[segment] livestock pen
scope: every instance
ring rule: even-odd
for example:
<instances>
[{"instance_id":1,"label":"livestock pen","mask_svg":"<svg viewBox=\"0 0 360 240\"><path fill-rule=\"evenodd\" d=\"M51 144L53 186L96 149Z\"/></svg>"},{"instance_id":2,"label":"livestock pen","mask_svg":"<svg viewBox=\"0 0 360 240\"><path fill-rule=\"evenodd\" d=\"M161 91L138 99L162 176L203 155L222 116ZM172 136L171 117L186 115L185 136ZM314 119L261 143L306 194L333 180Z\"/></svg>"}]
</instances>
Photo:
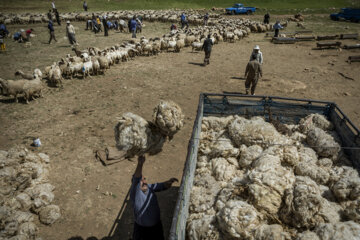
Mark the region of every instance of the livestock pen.
<instances>
[{"instance_id":1,"label":"livestock pen","mask_svg":"<svg viewBox=\"0 0 360 240\"><path fill-rule=\"evenodd\" d=\"M269 96L252 96L237 94L222 94L202 93L200 95L196 118L194 124L191 138L188 145L188 151L181 184L175 209L169 239L174 240L181 240L186 239L186 226L189 213L189 205L191 189L192 189L198 154L198 149L200 141L203 117L214 116L219 117L233 115L239 115L247 118L255 116L259 116L264 117L266 121L278 121L285 124L294 124L298 123L300 119L311 114L317 113L325 116L333 125L342 142L342 148L347 155L356 169L360 171L360 131L342 111L335 103L308 99L302 99L288 98Z\"/></svg>"}]
</instances>

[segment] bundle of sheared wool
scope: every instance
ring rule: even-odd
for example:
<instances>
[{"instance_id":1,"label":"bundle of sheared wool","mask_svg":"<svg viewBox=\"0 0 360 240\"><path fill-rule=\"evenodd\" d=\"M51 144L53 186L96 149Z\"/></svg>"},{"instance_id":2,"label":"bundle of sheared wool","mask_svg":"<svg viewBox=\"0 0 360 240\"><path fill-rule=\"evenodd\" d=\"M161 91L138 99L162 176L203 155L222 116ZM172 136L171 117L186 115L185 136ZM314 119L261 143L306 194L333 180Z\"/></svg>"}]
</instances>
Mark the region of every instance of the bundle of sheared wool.
<instances>
[{"instance_id":1,"label":"bundle of sheared wool","mask_svg":"<svg viewBox=\"0 0 360 240\"><path fill-rule=\"evenodd\" d=\"M333 124L326 119L325 116L318 114L311 114L306 117L300 120L299 124L299 128L301 132L305 133L307 132L314 127L320 128L321 129L325 131L329 131L333 129Z\"/></svg>"},{"instance_id":2,"label":"bundle of sheared wool","mask_svg":"<svg viewBox=\"0 0 360 240\"><path fill-rule=\"evenodd\" d=\"M41 213L49 206L56 206L57 210L56 215L46 216L47 224L52 224L61 217L59 206L54 205L50 205L54 199L53 191L55 187L48 183L48 164L50 161L48 155L41 153L37 154L29 151L25 148L17 147L6 151L0 151L0 186L1 190L0 197L0 239L37 239L38 229L34 221L39 216L39 220L44 223L44 218Z\"/></svg>"},{"instance_id":3,"label":"bundle of sheared wool","mask_svg":"<svg viewBox=\"0 0 360 240\"><path fill-rule=\"evenodd\" d=\"M334 239L339 240L355 240L360 239L360 225L352 221L346 221L348 222L327 223L321 223L316 227L315 231L318 236L320 240L330 240Z\"/></svg>"},{"instance_id":4,"label":"bundle of sheared wool","mask_svg":"<svg viewBox=\"0 0 360 240\"><path fill-rule=\"evenodd\" d=\"M284 136L279 133L271 123L265 122L264 118L258 117L254 117L249 120L239 116L235 116L235 119L229 124L228 129L231 140L238 146L244 144L248 146L255 145L259 145L263 147L267 147L271 145L288 144L289 140Z\"/></svg>"},{"instance_id":5,"label":"bundle of sheared wool","mask_svg":"<svg viewBox=\"0 0 360 240\"><path fill-rule=\"evenodd\" d=\"M358 172L354 169L350 167L341 167L332 172L333 176L334 175L332 179L331 189L337 199L337 200L341 201L350 200L355 200L359 198L360 198L360 178Z\"/></svg>"},{"instance_id":6,"label":"bundle of sheared wool","mask_svg":"<svg viewBox=\"0 0 360 240\"><path fill-rule=\"evenodd\" d=\"M291 240L291 237L289 233L285 231L284 230L282 226L278 224L266 225L268 224L264 224L260 226L260 227L256 229L255 236L255 240Z\"/></svg>"},{"instance_id":7,"label":"bundle of sheared wool","mask_svg":"<svg viewBox=\"0 0 360 240\"><path fill-rule=\"evenodd\" d=\"M259 226L262 218L262 215L251 205L244 201L238 200L229 200L225 205L216 215L220 230L225 234L233 238L242 239L251 239L254 233Z\"/></svg>"},{"instance_id":8,"label":"bundle of sheared wool","mask_svg":"<svg viewBox=\"0 0 360 240\"><path fill-rule=\"evenodd\" d=\"M161 151L166 138L153 123L147 121L141 117L135 114L129 112L122 115L115 127L115 133L116 147L122 151L126 151L127 157L132 157L136 155L140 156L146 153L153 155Z\"/></svg>"},{"instance_id":9,"label":"bundle of sheared wool","mask_svg":"<svg viewBox=\"0 0 360 240\"><path fill-rule=\"evenodd\" d=\"M318 155L322 157L326 157L336 159L338 154L340 150L340 145L334 140L333 136L330 135L320 128L316 127L312 127L307 133L307 142L310 146L314 148Z\"/></svg>"},{"instance_id":10,"label":"bundle of sheared wool","mask_svg":"<svg viewBox=\"0 0 360 240\"><path fill-rule=\"evenodd\" d=\"M343 226L342 232L350 239L360 239L351 237L360 226L360 179L358 173L352 166L351 162L340 148L340 140L336 133L332 132L333 126L324 116L313 114L301 120L299 125L286 125L287 131L281 131L258 117L247 119L238 116L218 117L204 117L203 121L193 188L190 201L189 216L187 223L187 235L189 239L217 239L221 240L236 239L275 239L324 240L336 239L336 224Z\"/></svg>"},{"instance_id":11,"label":"bundle of sheared wool","mask_svg":"<svg viewBox=\"0 0 360 240\"><path fill-rule=\"evenodd\" d=\"M268 216L276 215L280 208L285 190L291 189L295 181L294 173L290 170L285 168L281 165L281 160L279 156L282 150L278 147L270 147L269 149L265 150L257 160L253 164L253 169L248 174L249 181L248 186L249 195L252 202L260 212L269 214Z\"/></svg>"},{"instance_id":12,"label":"bundle of sheared wool","mask_svg":"<svg viewBox=\"0 0 360 240\"><path fill-rule=\"evenodd\" d=\"M160 101L160 102L154 109L153 118L153 122L159 129L162 133L170 138L170 139L183 127L184 123L184 116L181 109L177 104L172 101Z\"/></svg>"},{"instance_id":13,"label":"bundle of sheared wool","mask_svg":"<svg viewBox=\"0 0 360 240\"><path fill-rule=\"evenodd\" d=\"M321 192L319 186L312 180L308 177L297 176L293 189L286 190L284 198L284 204L280 212L280 216L284 222L294 227L299 228L304 228L309 229L313 228L318 224L323 222L327 222L339 220L340 218L336 212L337 209L332 209L326 199L321 196Z\"/></svg>"}]
</instances>

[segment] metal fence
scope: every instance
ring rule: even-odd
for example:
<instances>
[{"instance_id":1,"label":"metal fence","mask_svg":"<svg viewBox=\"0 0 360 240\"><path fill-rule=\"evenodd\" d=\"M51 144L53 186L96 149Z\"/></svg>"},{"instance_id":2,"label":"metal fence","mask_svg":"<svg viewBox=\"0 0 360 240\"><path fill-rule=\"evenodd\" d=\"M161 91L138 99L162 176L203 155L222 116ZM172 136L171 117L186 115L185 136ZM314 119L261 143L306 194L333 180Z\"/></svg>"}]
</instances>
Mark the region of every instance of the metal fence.
<instances>
[{"instance_id":1,"label":"metal fence","mask_svg":"<svg viewBox=\"0 0 360 240\"><path fill-rule=\"evenodd\" d=\"M344 151L349 157L356 168L360 171L360 132L335 103L308 99L287 98L271 96L252 96L233 93L220 94L202 93L200 95L196 118L194 123L192 135L188 145L188 151L177 201L172 221L169 238L171 240L186 240L186 221L188 216L189 200L194 177L197 159L197 155L201 129L201 125L203 116L217 116L240 115L245 117L262 116L267 120L271 119L275 119L283 123L293 124L297 124L301 118L313 113L318 113L326 116L334 125L336 130L342 141L342 146Z\"/></svg>"}]
</instances>

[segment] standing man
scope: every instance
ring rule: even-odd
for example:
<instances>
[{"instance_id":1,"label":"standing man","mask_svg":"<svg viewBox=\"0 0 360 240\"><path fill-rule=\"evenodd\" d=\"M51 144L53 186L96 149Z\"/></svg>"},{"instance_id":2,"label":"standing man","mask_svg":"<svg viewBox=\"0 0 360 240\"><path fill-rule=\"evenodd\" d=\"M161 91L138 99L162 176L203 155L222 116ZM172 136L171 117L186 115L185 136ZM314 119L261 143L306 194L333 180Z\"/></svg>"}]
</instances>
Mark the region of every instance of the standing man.
<instances>
[{"instance_id":1,"label":"standing man","mask_svg":"<svg viewBox=\"0 0 360 240\"><path fill-rule=\"evenodd\" d=\"M269 24L270 16L268 12L264 15L264 22L263 20L264 24Z\"/></svg>"},{"instance_id":2,"label":"standing man","mask_svg":"<svg viewBox=\"0 0 360 240\"><path fill-rule=\"evenodd\" d=\"M209 14L207 12L204 16L204 26L207 26L209 18Z\"/></svg>"},{"instance_id":3,"label":"standing man","mask_svg":"<svg viewBox=\"0 0 360 240\"><path fill-rule=\"evenodd\" d=\"M257 60L253 59L254 60L249 61L246 67L245 76L246 79L245 84L246 94L249 94L249 89L251 85L251 95L254 95L255 89L257 84L260 77L261 76L262 78L262 69L261 65Z\"/></svg>"},{"instance_id":4,"label":"standing man","mask_svg":"<svg viewBox=\"0 0 360 240\"><path fill-rule=\"evenodd\" d=\"M143 165L145 161L145 156L138 156L138 163L134 174L132 178L132 183L130 191L130 199L134 209L135 220L134 227L133 236L132 240L164 240L164 236L163 229L160 217L160 210L155 192L163 191L170 188L173 183L178 181L175 177L167 181L162 183L148 184L145 177L142 175L142 171Z\"/></svg>"},{"instance_id":5,"label":"standing man","mask_svg":"<svg viewBox=\"0 0 360 240\"><path fill-rule=\"evenodd\" d=\"M73 26L74 25L71 25L70 21L67 21L66 32L68 38L71 45L76 44L74 45L78 45L78 44L75 37L75 30Z\"/></svg>"},{"instance_id":6,"label":"standing man","mask_svg":"<svg viewBox=\"0 0 360 240\"><path fill-rule=\"evenodd\" d=\"M50 35L49 44L51 44L52 39L54 39L56 43L57 41L55 36L53 24L51 20L49 20L48 25L48 27Z\"/></svg>"},{"instance_id":7,"label":"standing man","mask_svg":"<svg viewBox=\"0 0 360 240\"><path fill-rule=\"evenodd\" d=\"M108 36L108 26L106 18L107 18L105 14L102 18L102 21L104 29L104 36Z\"/></svg>"},{"instance_id":8,"label":"standing man","mask_svg":"<svg viewBox=\"0 0 360 240\"><path fill-rule=\"evenodd\" d=\"M187 28L189 27L188 22L187 22L185 13L182 13L181 18L182 30L186 24Z\"/></svg>"},{"instance_id":9,"label":"standing man","mask_svg":"<svg viewBox=\"0 0 360 240\"><path fill-rule=\"evenodd\" d=\"M134 15L132 20L130 22L130 29L132 33L132 38L136 38L136 31L137 25L136 16Z\"/></svg>"},{"instance_id":10,"label":"standing man","mask_svg":"<svg viewBox=\"0 0 360 240\"><path fill-rule=\"evenodd\" d=\"M51 10L49 10L49 12L47 14L48 20L51 21L52 21L52 17Z\"/></svg>"},{"instance_id":11,"label":"standing man","mask_svg":"<svg viewBox=\"0 0 360 240\"><path fill-rule=\"evenodd\" d=\"M212 36L209 34L203 44L202 49L203 50L205 51L204 66L208 65L210 63L209 61L211 53L213 43L210 37Z\"/></svg>"},{"instance_id":12,"label":"standing man","mask_svg":"<svg viewBox=\"0 0 360 240\"><path fill-rule=\"evenodd\" d=\"M56 10L58 9L53 10L55 11L55 14L56 20L59 26L61 25L61 22L58 11Z\"/></svg>"},{"instance_id":13,"label":"standing man","mask_svg":"<svg viewBox=\"0 0 360 240\"><path fill-rule=\"evenodd\" d=\"M86 1L84 1L83 5L84 11L87 11L88 10L88 6Z\"/></svg>"},{"instance_id":14,"label":"standing man","mask_svg":"<svg viewBox=\"0 0 360 240\"><path fill-rule=\"evenodd\" d=\"M260 52L260 48L257 44L253 49L253 51L250 57L250 61L254 59L258 61L261 65L263 62L263 56L261 50Z\"/></svg>"},{"instance_id":15,"label":"standing man","mask_svg":"<svg viewBox=\"0 0 360 240\"><path fill-rule=\"evenodd\" d=\"M273 26L274 31L275 29L275 33L274 37L278 37L279 35L279 30L282 29L283 29L283 27L280 23L280 21L276 21L276 22Z\"/></svg>"},{"instance_id":16,"label":"standing man","mask_svg":"<svg viewBox=\"0 0 360 240\"><path fill-rule=\"evenodd\" d=\"M51 3L53 11L56 9L55 2L53 0L52 3Z\"/></svg>"}]
</instances>

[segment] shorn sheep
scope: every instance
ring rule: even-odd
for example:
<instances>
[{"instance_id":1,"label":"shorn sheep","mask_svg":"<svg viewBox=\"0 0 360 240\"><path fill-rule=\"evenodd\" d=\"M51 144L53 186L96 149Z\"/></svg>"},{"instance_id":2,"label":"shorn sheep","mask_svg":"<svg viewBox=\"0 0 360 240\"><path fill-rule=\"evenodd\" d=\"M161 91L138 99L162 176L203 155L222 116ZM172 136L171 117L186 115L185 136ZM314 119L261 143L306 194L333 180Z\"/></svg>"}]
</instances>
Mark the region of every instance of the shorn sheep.
<instances>
[{"instance_id":1,"label":"shorn sheep","mask_svg":"<svg viewBox=\"0 0 360 240\"><path fill-rule=\"evenodd\" d=\"M313 240L336 239L343 240L360 238L360 179L358 171L352 167L350 161L340 148L341 142L333 131L333 126L323 115L312 114L300 120L299 124L288 125L283 124L287 131L282 131L259 116L248 119L238 116L216 117L203 117L195 174L190 199L187 226L187 238L191 240L204 239L226 240L231 239L284 239Z\"/></svg>"}]
</instances>

